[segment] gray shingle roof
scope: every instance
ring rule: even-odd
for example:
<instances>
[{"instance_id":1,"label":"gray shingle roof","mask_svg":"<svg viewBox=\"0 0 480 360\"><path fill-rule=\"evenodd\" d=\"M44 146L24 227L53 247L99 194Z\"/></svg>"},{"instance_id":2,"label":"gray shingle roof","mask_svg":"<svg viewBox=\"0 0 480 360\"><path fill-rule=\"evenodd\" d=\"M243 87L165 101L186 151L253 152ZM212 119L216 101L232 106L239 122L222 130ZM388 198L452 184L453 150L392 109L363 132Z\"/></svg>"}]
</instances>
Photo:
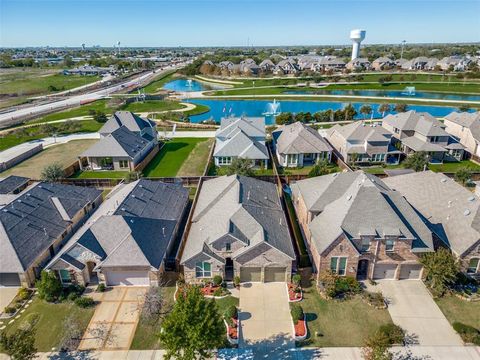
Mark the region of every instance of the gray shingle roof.
<instances>
[{"instance_id":1,"label":"gray shingle roof","mask_svg":"<svg viewBox=\"0 0 480 360\"><path fill-rule=\"evenodd\" d=\"M238 118L232 117L222 118L220 128L217 130L216 135L217 138L228 138L234 135L240 128L248 137L265 137L265 117L242 117Z\"/></svg>"},{"instance_id":2,"label":"gray shingle roof","mask_svg":"<svg viewBox=\"0 0 480 360\"><path fill-rule=\"evenodd\" d=\"M221 156L238 157L246 159L268 159L269 157L268 151L264 143L256 141L248 136L241 130L237 129L236 133L227 139L223 140L217 137L216 141L215 150L213 156L217 157Z\"/></svg>"},{"instance_id":3,"label":"gray shingle roof","mask_svg":"<svg viewBox=\"0 0 480 360\"><path fill-rule=\"evenodd\" d=\"M305 125L300 122L295 122L295 123L282 127L274 132L278 132L281 134L275 134L274 138L278 136L276 143L277 148L279 153L284 154L296 154L319 153L332 151L332 148L318 132L310 127Z\"/></svg>"},{"instance_id":4,"label":"gray shingle roof","mask_svg":"<svg viewBox=\"0 0 480 360\"><path fill-rule=\"evenodd\" d=\"M390 125L403 131L414 131L426 136L450 136L444 129L445 128L444 124L428 113L424 112L417 112L412 110L403 113L395 114L390 114L385 117L382 122Z\"/></svg>"},{"instance_id":5,"label":"gray shingle roof","mask_svg":"<svg viewBox=\"0 0 480 360\"><path fill-rule=\"evenodd\" d=\"M21 272L25 270L71 225L71 221L64 220L59 209L52 200L53 196L57 198L62 205L65 212L72 217L82 209L101 195L101 191L93 188L47 183L41 183L28 189L11 203L0 210L0 272Z\"/></svg>"},{"instance_id":6,"label":"gray shingle roof","mask_svg":"<svg viewBox=\"0 0 480 360\"><path fill-rule=\"evenodd\" d=\"M125 111L116 111L113 115L102 127L99 131L100 134L109 134L113 132L123 126L124 126L133 132L141 132L145 128L151 127L155 127L156 125L152 120L146 119L140 117L131 112Z\"/></svg>"},{"instance_id":7,"label":"gray shingle roof","mask_svg":"<svg viewBox=\"0 0 480 360\"><path fill-rule=\"evenodd\" d=\"M11 175L6 178L2 179L0 179L0 194L11 194L15 192L15 191L29 182L29 178L12 175Z\"/></svg>"},{"instance_id":8,"label":"gray shingle roof","mask_svg":"<svg viewBox=\"0 0 480 360\"><path fill-rule=\"evenodd\" d=\"M249 244L233 254L232 259L249 250L252 247L263 242L268 244L294 259L295 255L285 216L282 209L276 188L274 184L252 178L232 175L221 177L204 182L197 203L192 220L192 224L182 256L182 263L203 252L215 241L225 236L233 236Z\"/></svg>"},{"instance_id":9,"label":"gray shingle roof","mask_svg":"<svg viewBox=\"0 0 480 360\"><path fill-rule=\"evenodd\" d=\"M444 118L464 127L469 128L472 135L474 139L478 142L480 142L480 112L469 113L465 112L457 113L458 112L453 112L448 115Z\"/></svg>"}]
</instances>

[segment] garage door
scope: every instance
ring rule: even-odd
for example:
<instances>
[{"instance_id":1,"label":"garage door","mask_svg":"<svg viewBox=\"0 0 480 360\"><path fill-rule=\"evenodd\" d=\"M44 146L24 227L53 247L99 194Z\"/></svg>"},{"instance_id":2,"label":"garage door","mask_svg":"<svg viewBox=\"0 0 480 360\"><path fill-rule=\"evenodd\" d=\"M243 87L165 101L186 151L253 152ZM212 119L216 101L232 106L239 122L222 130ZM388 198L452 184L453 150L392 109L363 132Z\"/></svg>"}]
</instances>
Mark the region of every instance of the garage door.
<instances>
[{"instance_id":1,"label":"garage door","mask_svg":"<svg viewBox=\"0 0 480 360\"><path fill-rule=\"evenodd\" d=\"M394 279L395 277L395 273L397 266L396 264L376 264L375 266L373 278L376 279Z\"/></svg>"},{"instance_id":2,"label":"garage door","mask_svg":"<svg viewBox=\"0 0 480 360\"><path fill-rule=\"evenodd\" d=\"M240 277L242 282L260 282L261 280L261 268L259 267L247 267L245 268L241 268L240 273Z\"/></svg>"},{"instance_id":3,"label":"garage door","mask_svg":"<svg viewBox=\"0 0 480 360\"><path fill-rule=\"evenodd\" d=\"M284 267L269 267L264 269L264 281L267 282L285 282L285 278L286 268Z\"/></svg>"},{"instance_id":4,"label":"garage door","mask_svg":"<svg viewBox=\"0 0 480 360\"><path fill-rule=\"evenodd\" d=\"M21 285L19 275L18 273L0 273L0 286L19 286Z\"/></svg>"},{"instance_id":5,"label":"garage door","mask_svg":"<svg viewBox=\"0 0 480 360\"><path fill-rule=\"evenodd\" d=\"M418 264L404 264L406 265L401 265L400 274L400 279L419 279L420 277L421 272L422 268L422 265Z\"/></svg>"},{"instance_id":6,"label":"garage door","mask_svg":"<svg viewBox=\"0 0 480 360\"><path fill-rule=\"evenodd\" d=\"M149 282L148 271L109 271L105 273L106 281L108 286L119 286L123 285L136 286L148 286Z\"/></svg>"}]
</instances>

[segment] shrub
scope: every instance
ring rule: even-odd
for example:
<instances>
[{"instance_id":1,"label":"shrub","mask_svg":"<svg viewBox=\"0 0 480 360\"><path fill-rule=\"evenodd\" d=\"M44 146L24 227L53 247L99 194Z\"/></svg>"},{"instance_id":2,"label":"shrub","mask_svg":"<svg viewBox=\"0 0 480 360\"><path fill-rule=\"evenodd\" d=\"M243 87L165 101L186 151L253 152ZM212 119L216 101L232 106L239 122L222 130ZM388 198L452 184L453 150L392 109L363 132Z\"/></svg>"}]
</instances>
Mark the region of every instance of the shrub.
<instances>
[{"instance_id":1,"label":"shrub","mask_svg":"<svg viewBox=\"0 0 480 360\"><path fill-rule=\"evenodd\" d=\"M95 302L94 301L92 298L88 297L80 297L75 300L75 304L80 307L83 308L85 308L93 306Z\"/></svg>"},{"instance_id":2,"label":"shrub","mask_svg":"<svg viewBox=\"0 0 480 360\"><path fill-rule=\"evenodd\" d=\"M223 291L222 288L218 288L213 292L213 296L219 297L223 295Z\"/></svg>"},{"instance_id":3,"label":"shrub","mask_svg":"<svg viewBox=\"0 0 480 360\"><path fill-rule=\"evenodd\" d=\"M365 295L366 301L371 305L377 307L384 307L385 304L384 299L384 298L381 292L366 292Z\"/></svg>"},{"instance_id":4,"label":"shrub","mask_svg":"<svg viewBox=\"0 0 480 360\"><path fill-rule=\"evenodd\" d=\"M43 299L49 302L52 302L58 299L62 293L62 285L60 281L53 272L42 271L40 280L36 281L36 285L40 299Z\"/></svg>"},{"instance_id":5,"label":"shrub","mask_svg":"<svg viewBox=\"0 0 480 360\"><path fill-rule=\"evenodd\" d=\"M295 304L291 306L291 315L294 323L295 325L298 321L303 319L304 315L303 310L301 306L297 304Z\"/></svg>"},{"instance_id":6,"label":"shrub","mask_svg":"<svg viewBox=\"0 0 480 360\"><path fill-rule=\"evenodd\" d=\"M233 282L235 286L239 286L241 282L241 280L239 276L235 276L233 280Z\"/></svg>"},{"instance_id":7,"label":"shrub","mask_svg":"<svg viewBox=\"0 0 480 360\"><path fill-rule=\"evenodd\" d=\"M96 289L96 292L103 292L107 289L106 288L105 284L102 283L98 285Z\"/></svg>"},{"instance_id":8,"label":"shrub","mask_svg":"<svg viewBox=\"0 0 480 360\"><path fill-rule=\"evenodd\" d=\"M354 278L349 276L344 276L346 277L338 277L336 281L336 283L337 293L350 294L356 294L361 292L362 290L361 284Z\"/></svg>"},{"instance_id":9,"label":"shrub","mask_svg":"<svg viewBox=\"0 0 480 360\"><path fill-rule=\"evenodd\" d=\"M392 323L391 323L380 326L378 331L379 331L385 335L389 339L389 343L390 345L397 344L402 344L404 340L405 336L405 331L399 326Z\"/></svg>"},{"instance_id":10,"label":"shrub","mask_svg":"<svg viewBox=\"0 0 480 360\"><path fill-rule=\"evenodd\" d=\"M223 281L222 276L218 275L216 275L213 277L213 281L214 285L219 286L220 286Z\"/></svg>"},{"instance_id":11,"label":"shrub","mask_svg":"<svg viewBox=\"0 0 480 360\"><path fill-rule=\"evenodd\" d=\"M226 309L224 314L225 318L236 318L237 316L237 310L236 306L232 305L231 305Z\"/></svg>"},{"instance_id":12,"label":"shrub","mask_svg":"<svg viewBox=\"0 0 480 360\"><path fill-rule=\"evenodd\" d=\"M16 309L15 307L8 306L4 308L4 312L7 314L11 315L11 314L15 313Z\"/></svg>"},{"instance_id":13,"label":"shrub","mask_svg":"<svg viewBox=\"0 0 480 360\"><path fill-rule=\"evenodd\" d=\"M24 288L20 288L18 291L17 296L19 299L23 301L28 299L30 296L30 291L28 289Z\"/></svg>"},{"instance_id":14,"label":"shrub","mask_svg":"<svg viewBox=\"0 0 480 360\"><path fill-rule=\"evenodd\" d=\"M298 274L296 274L292 277L292 281L294 285L299 286L301 282L301 276Z\"/></svg>"},{"instance_id":15,"label":"shrub","mask_svg":"<svg viewBox=\"0 0 480 360\"><path fill-rule=\"evenodd\" d=\"M73 293L79 296L85 291L85 287L81 285L77 285L71 284L66 289L67 296Z\"/></svg>"},{"instance_id":16,"label":"shrub","mask_svg":"<svg viewBox=\"0 0 480 360\"><path fill-rule=\"evenodd\" d=\"M467 343L473 343L476 345L480 345L480 331L477 329L469 325L464 324L459 322L454 322L452 326L453 326L454 330L461 336L462 340L466 342Z\"/></svg>"},{"instance_id":17,"label":"shrub","mask_svg":"<svg viewBox=\"0 0 480 360\"><path fill-rule=\"evenodd\" d=\"M79 296L76 292L72 292L68 294L67 299L67 300L72 301L74 301L79 298Z\"/></svg>"}]
</instances>

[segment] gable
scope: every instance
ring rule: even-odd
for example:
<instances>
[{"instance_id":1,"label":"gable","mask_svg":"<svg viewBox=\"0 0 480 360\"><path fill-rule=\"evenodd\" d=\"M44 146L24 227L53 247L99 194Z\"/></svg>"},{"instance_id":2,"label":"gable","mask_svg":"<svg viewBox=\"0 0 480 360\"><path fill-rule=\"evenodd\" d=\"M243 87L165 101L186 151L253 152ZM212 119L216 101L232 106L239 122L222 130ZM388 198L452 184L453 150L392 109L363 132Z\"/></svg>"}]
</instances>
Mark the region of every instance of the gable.
<instances>
[{"instance_id":1,"label":"gable","mask_svg":"<svg viewBox=\"0 0 480 360\"><path fill-rule=\"evenodd\" d=\"M256 246L249 249L234 259L243 266L248 265L252 265L265 266L271 264L291 264L293 258L291 258L282 252L266 243L261 243Z\"/></svg>"}]
</instances>

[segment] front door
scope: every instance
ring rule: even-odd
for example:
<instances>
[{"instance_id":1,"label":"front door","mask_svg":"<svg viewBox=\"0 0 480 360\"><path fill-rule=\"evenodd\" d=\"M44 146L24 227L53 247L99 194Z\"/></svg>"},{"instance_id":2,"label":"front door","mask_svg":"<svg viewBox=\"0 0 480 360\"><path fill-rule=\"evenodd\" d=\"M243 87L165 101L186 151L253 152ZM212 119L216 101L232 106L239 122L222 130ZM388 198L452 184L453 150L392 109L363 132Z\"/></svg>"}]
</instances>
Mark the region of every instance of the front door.
<instances>
[{"instance_id":1,"label":"front door","mask_svg":"<svg viewBox=\"0 0 480 360\"><path fill-rule=\"evenodd\" d=\"M224 277L226 281L232 281L233 279L234 271L233 260L230 258L226 258L225 269L225 275Z\"/></svg>"},{"instance_id":2,"label":"front door","mask_svg":"<svg viewBox=\"0 0 480 360\"><path fill-rule=\"evenodd\" d=\"M368 275L368 269L369 261L366 259L361 259L358 263L357 276L357 280L363 280L367 279Z\"/></svg>"}]
</instances>

